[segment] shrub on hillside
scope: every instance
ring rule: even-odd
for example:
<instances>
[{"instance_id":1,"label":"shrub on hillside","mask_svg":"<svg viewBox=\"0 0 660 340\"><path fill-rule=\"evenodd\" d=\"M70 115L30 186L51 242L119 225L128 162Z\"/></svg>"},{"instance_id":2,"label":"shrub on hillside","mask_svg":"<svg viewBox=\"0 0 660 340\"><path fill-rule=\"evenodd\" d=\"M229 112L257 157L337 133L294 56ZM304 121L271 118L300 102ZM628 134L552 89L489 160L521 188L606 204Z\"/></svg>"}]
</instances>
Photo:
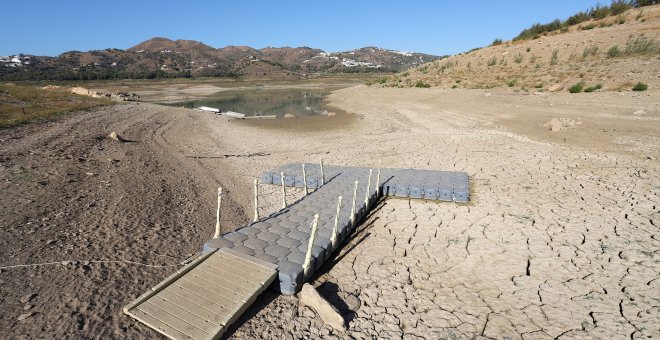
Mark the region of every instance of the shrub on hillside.
<instances>
[{"instance_id":1,"label":"shrub on hillside","mask_svg":"<svg viewBox=\"0 0 660 340\"><path fill-rule=\"evenodd\" d=\"M602 85L600 84L596 84L598 85L591 86L584 89L584 92L588 92L589 93L598 90L602 88Z\"/></svg>"},{"instance_id":2,"label":"shrub on hillside","mask_svg":"<svg viewBox=\"0 0 660 340\"><path fill-rule=\"evenodd\" d=\"M590 19L589 15L584 12L580 12L570 17L563 23L567 26L571 26L579 24L586 21Z\"/></svg>"},{"instance_id":3,"label":"shrub on hillside","mask_svg":"<svg viewBox=\"0 0 660 340\"><path fill-rule=\"evenodd\" d=\"M575 84L570 87L569 87L568 91L571 93L578 93L582 92L584 84L580 82Z\"/></svg>"},{"instance_id":4,"label":"shrub on hillside","mask_svg":"<svg viewBox=\"0 0 660 340\"><path fill-rule=\"evenodd\" d=\"M639 82L631 89L634 91L644 91L648 89L648 85L640 82Z\"/></svg>"},{"instance_id":5,"label":"shrub on hillside","mask_svg":"<svg viewBox=\"0 0 660 340\"><path fill-rule=\"evenodd\" d=\"M497 64L497 60L496 57L492 57L489 61L488 59L487 65L489 66L493 66Z\"/></svg>"},{"instance_id":6,"label":"shrub on hillside","mask_svg":"<svg viewBox=\"0 0 660 340\"><path fill-rule=\"evenodd\" d=\"M583 58L586 58L590 56L590 55L594 55L594 56L598 53L599 47L597 46L588 46L590 47L585 47L583 51Z\"/></svg>"},{"instance_id":7,"label":"shrub on hillside","mask_svg":"<svg viewBox=\"0 0 660 340\"><path fill-rule=\"evenodd\" d=\"M619 15L629 9L635 7L640 7L659 4L660 0L612 0L611 4L603 6L599 4L585 12L579 12L562 21L560 19L556 19L549 23L545 24L537 23L519 33L513 40L532 39L536 39L542 34L549 32L560 30L565 31L565 28L585 22L592 19L597 20L613 15ZM592 23L581 27L584 31L598 27ZM619 18L619 24L626 20Z\"/></svg>"},{"instance_id":8,"label":"shrub on hillside","mask_svg":"<svg viewBox=\"0 0 660 340\"><path fill-rule=\"evenodd\" d=\"M520 63L523 61L523 57L520 53L515 56L514 57L514 62L519 64Z\"/></svg>"},{"instance_id":9,"label":"shrub on hillside","mask_svg":"<svg viewBox=\"0 0 660 340\"><path fill-rule=\"evenodd\" d=\"M610 58L614 58L618 57L621 53L617 45L613 46L607 51L607 56Z\"/></svg>"},{"instance_id":10,"label":"shrub on hillside","mask_svg":"<svg viewBox=\"0 0 660 340\"><path fill-rule=\"evenodd\" d=\"M420 88L430 88L431 86L431 85L421 80L418 80L414 85L415 87Z\"/></svg>"},{"instance_id":11,"label":"shrub on hillside","mask_svg":"<svg viewBox=\"0 0 660 340\"><path fill-rule=\"evenodd\" d=\"M550 61L550 65L556 65L558 62L558 49L557 51L556 49L552 51L552 55Z\"/></svg>"},{"instance_id":12,"label":"shrub on hillside","mask_svg":"<svg viewBox=\"0 0 660 340\"><path fill-rule=\"evenodd\" d=\"M632 0L631 3L634 7L640 7L653 5L658 4L660 4L660 0Z\"/></svg>"},{"instance_id":13,"label":"shrub on hillside","mask_svg":"<svg viewBox=\"0 0 660 340\"><path fill-rule=\"evenodd\" d=\"M602 6L598 3L597 5L589 10L589 16L593 19L597 20L602 19L612 14L611 8L607 6Z\"/></svg>"},{"instance_id":14,"label":"shrub on hillside","mask_svg":"<svg viewBox=\"0 0 660 340\"><path fill-rule=\"evenodd\" d=\"M660 42L656 41L657 40L649 39L644 37L640 37L631 42L630 41L627 43L625 53L628 54L655 54L660 53Z\"/></svg>"},{"instance_id":15,"label":"shrub on hillside","mask_svg":"<svg viewBox=\"0 0 660 340\"><path fill-rule=\"evenodd\" d=\"M580 26L579 29L582 30L590 30L596 28L596 25L592 23L588 24L584 26Z\"/></svg>"},{"instance_id":16,"label":"shrub on hillside","mask_svg":"<svg viewBox=\"0 0 660 340\"><path fill-rule=\"evenodd\" d=\"M501 45L503 42L503 40L499 38L496 38L491 44L490 46L494 46Z\"/></svg>"},{"instance_id":17,"label":"shrub on hillside","mask_svg":"<svg viewBox=\"0 0 660 340\"><path fill-rule=\"evenodd\" d=\"M628 1L622 0L613 0L610 6L611 13L614 15L617 15L622 13L633 7Z\"/></svg>"}]
</instances>

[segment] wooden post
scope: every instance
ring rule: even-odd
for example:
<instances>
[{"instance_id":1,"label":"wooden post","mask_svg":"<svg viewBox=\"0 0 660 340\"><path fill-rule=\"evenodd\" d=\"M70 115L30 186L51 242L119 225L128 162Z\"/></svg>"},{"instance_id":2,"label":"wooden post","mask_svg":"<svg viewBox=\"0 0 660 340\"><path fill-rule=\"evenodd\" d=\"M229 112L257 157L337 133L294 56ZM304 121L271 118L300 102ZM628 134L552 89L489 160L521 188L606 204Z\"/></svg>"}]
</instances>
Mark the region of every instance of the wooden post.
<instances>
[{"instance_id":1,"label":"wooden post","mask_svg":"<svg viewBox=\"0 0 660 340\"><path fill-rule=\"evenodd\" d=\"M311 232L304 264L302 265L304 273L304 277L307 277L311 266L311 261L312 253L311 255L312 250L315 240L317 228L319 218L319 214L318 213L314 215L314 219L312 224L312 228Z\"/></svg>"},{"instance_id":2,"label":"wooden post","mask_svg":"<svg viewBox=\"0 0 660 340\"><path fill-rule=\"evenodd\" d=\"M320 159L320 163L321 179L321 186L325 184L324 174L323 161L321 157Z\"/></svg>"},{"instance_id":3,"label":"wooden post","mask_svg":"<svg viewBox=\"0 0 660 340\"><path fill-rule=\"evenodd\" d=\"M368 184L367 185L365 197L365 206L367 210L369 207L370 188L371 182L372 173L372 169L370 169L369 172Z\"/></svg>"},{"instance_id":4,"label":"wooden post","mask_svg":"<svg viewBox=\"0 0 660 340\"><path fill-rule=\"evenodd\" d=\"M338 196L338 201L334 223L334 225L331 237L331 243L333 250L335 247L337 242L338 226L339 219L342 200L342 196Z\"/></svg>"},{"instance_id":5,"label":"wooden post","mask_svg":"<svg viewBox=\"0 0 660 340\"><path fill-rule=\"evenodd\" d=\"M306 196L308 193L308 188L306 174L305 168L305 164L303 162L302 166L302 170L304 186L304 192Z\"/></svg>"},{"instance_id":6,"label":"wooden post","mask_svg":"<svg viewBox=\"0 0 660 340\"><path fill-rule=\"evenodd\" d=\"M217 203L216 218L216 222L214 238L219 238L221 235L221 227L220 223L221 215L221 211L222 191L222 187L218 187L217 198Z\"/></svg>"},{"instance_id":7,"label":"wooden post","mask_svg":"<svg viewBox=\"0 0 660 340\"><path fill-rule=\"evenodd\" d=\"M287 207L286 198L286 193L285 184L284 173L282 172L280 173L281 177L281 181L282 195L282 209L284 209Z\"/></svg>"},{"instance_id":8,"label":"wooden post","mask_svg":"<svg viewBox=\"0 0 660 340\"><path fill-rule=\"evenodd\" d=\"M350 218L352 227L356 226L355 225L355 217L356 210L355 212L356 204L356 200L357 192L358 182L356 179L354 186L354 190L352 202L351 214Z\"/></svg>"},{"instance_id":9,"label":"wooden post","mask_svg":"<svg viewBox=\"0 0 660 340\"><path fill-rule=\"evenodd\" d=\"M380 184L381 166L381 161L379 161L377 176L376 185L376 196L379 197L380 197Z\"/></svg>"},{"instance_id":10,"label":"wooden post","mask_svg":"<svg viewBox=\"0 0 660 340\"><path fill-rule=\"evenodd\" d=\"M258 181L256 178L254 181L254 222L256 222L259 220L258 201Z\"/></svg>"}]
</instances>

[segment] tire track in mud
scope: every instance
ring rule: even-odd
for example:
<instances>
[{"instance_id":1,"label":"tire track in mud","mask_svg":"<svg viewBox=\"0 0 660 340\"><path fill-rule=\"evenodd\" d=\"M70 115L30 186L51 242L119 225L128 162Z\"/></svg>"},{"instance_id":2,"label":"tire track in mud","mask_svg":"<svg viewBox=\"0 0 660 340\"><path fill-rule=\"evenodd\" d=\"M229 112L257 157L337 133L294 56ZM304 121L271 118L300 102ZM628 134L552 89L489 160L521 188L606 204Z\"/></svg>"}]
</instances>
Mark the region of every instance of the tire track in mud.
<instances>
[{"instance_id":1,"label":"tire track in mud","mask_svg":"<svg viewBox=\"0 0 660 340\"><path fill-rule=\"evenodd\" d=\"M184 157L181 146L207 143L222 148L218 139L210 140L203 130L206 117L189 111L147 104L127 104L81 112L55 122L36 124L0 131L0 190L0 257L4 265L76 260L60 265L3 270L0 274L0 302L6 309L0 316L0 338L37 337L46 334L64 338L98 337L135 339L153 337L152 331L122 315L121 307L174 271L176 267L155 268L128 264L105 264L86 262L92 260L125 260L151 264L175 265L200 249L202 244L213 232L215 191L219 185L232 186L231 178L219 176L224 171L220 162L202 162ZM231 226L246 220L244 212L232 197L225 197L223 213ZM37 294L29 303L31 315L25 322L17 320L27 306L19 301L26 293ZM113 131L133 142L119 143L104 137Z\"/></svg>"}]
</instances>

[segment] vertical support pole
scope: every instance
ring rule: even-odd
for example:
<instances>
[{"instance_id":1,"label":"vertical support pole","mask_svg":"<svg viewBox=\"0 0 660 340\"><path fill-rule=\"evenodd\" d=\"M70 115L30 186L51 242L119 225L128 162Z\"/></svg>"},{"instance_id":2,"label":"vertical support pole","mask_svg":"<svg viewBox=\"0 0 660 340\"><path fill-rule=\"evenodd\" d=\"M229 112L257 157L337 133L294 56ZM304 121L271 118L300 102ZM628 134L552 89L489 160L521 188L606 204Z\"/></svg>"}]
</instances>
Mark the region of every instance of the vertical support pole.
<instances>
[{"instance_id":1,"label":"vertical support pole","mask_svg":"<svg viewBox=\"0 0 660 340\"><path fill-rule=\"evenodd\" d=\"M308 188L306 174L305 165L303 162L302 166L302 170L304 186L304 191L305 197L308 193Z\"/></svg>"},{"instance_id":2,"label":"vertical support pole","mask_svg":"<svg viewBox=\"0 0 660 340\"><path fill-rule=\"evenodd\" d=\"M380 197L380 184L381 166L381 161L379 161L377 176L376 185L376 196L379 197Z\"/></svg>"},{"instance_id":3,"label":"vertical support pole","mask_svg":"<svg viewBox=\"0 0 660 340\"><path fill-rule=\"evenodd\" d=\"M217 203L216 218L216 222L214 238L219 238L221 235L221 227L220 223L221 215L221 211L222 191L222 187L218 187L217 198Z\"/></svg>"},{"instance_id":4,"label":"vertical support pole","mask_svg":"<svg viewBox=\"0 0 660 340\"><path fill-rule=\"evenodd\" d=\"M256 222L259 220L258 201L258 181L256 178L254 181L254 222Z\"/></svg>"},{"instance_id":5,"label":"vertical support pole","mask_svg":"<svg viewBox=\"0 0 660 340\"><path fill-rule=\"evenodd\" d=\"M355 222L356 216L355 217L356 211L355 212L356 207L356 200L357 192L358 182L356 179L354 186L354 191L352 201L351 214L350 218L351 222L351 226L354 228L356 220Z\"/></svg>"},{"instance_id":6,"label":"vertical support pole","mask_svg":"<svg viewBox=\"0 0 660 340\"><path fill-rule=\"evenodd\" d=\"M282 172L280 173L281 179L282 197L282 209L284 209L287 207L286 198L286 193L285 184L284 173Z\"/></svg>"},{"instance_id":7,"label":"vertical support pole","mask_svg":"<svg viewBox=\"0 0 660 340\"><path fill-rule=\"evenodd\" d=\"M338 200L335 219L334 221L334 225L331 237L331 243L333 250L335 247L337 242L338 232L338 225L340 212L342 201L342 195L338 196Z\"/></svg>"},{"instance_id":8,"label":"vertical support pole","mask_svg":"<svg viewBox=\"0 0 660 340\"><path fill-rule=\"evenodd\" d=\"M316 234L319 217L318 213L314 215L314 219L312 224L312 228L306 254L305 260L303 265L302 265L304 273L304 277L307 277L311 266L312 249L315 241Z\"/></svg>"},{"instance_id":9,"label":"vertical support pole","mask_svg":"<svg viewBox=\"0 0 660 340\"><path fill-rule=\"evenodd\" d=\"M365 206L367 210L369 207L369 202L371 181L372 173L372 169L370 169L369 172L368 185L367 183L365 198Z\"/></svg>"},{"instance_id":10,"label":"vertical support pole","mask_svg":"<svg viewBox=\"0 0 660 340\"><path fill-rule=\"evenodd\" d=\"M321 157L320 159L320 163L321 179L321 186L325 184L324 171L323 165L323 161Z\"/></svg>"}]
</instances>

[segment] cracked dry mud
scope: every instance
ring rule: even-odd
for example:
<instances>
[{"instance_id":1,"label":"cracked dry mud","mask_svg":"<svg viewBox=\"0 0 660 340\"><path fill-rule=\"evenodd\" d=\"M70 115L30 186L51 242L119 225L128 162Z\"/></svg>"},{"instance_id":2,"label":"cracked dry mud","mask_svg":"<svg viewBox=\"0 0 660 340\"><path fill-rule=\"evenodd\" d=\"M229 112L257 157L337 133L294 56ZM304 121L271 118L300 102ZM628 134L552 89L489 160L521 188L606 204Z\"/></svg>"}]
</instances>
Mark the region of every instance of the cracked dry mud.
<instances>
[{"instance_id":1,"label":"cracked dry mud","mask_svg":"<svg viewBox=\"0 0 660 340\"><path fill-rule=\"evenodd\" d=\"M299 306L297 298L266 292L227 334L231 338L358 338L637 339L660 338L659 218L660 202L660 103L658 92L536 96L489 89L490 97L478 90L380 89L358 87L338 91L329 97L332 105L350 114L319 119L271 122L241 122L190 110L146 104L129 104L77 114L42 128L38 126L0 132L0 190L1 253L4 265L70 260L117 259L172 266L163 268L101 263L11 269L0 271L0 338L101 338L132 339L160 337L155 332L121 313L122 307L169 275L213 234L216 187L220 184L228 191L222 219L226 232L249 221L252 213L252 179L269 169L288 162L316 162L321 155L327 164L375 167L381 160L384 167L465 171L470 175L471 201L466 205L418 200L389 199L382 202L312 283L345 315L349 327L345 333L330 329L308 308ZM551 118L564 116L584 122L574 130L553 133L540 126ZM263 213L276 210L280 203L279 188L263 185ZM120 144L97 138L112 131L139 142ZM251 157L193 158L223 155L259 155ZM20 300L27 294L37 294L26 304ZM648 113L642 117L631 114L639 109ZM16 320L28 312L33 313L24 321ZM291 201L302 193L291 190Z\"/></svg>"},{"instance_id":2,"label":"cracked dry mud","mask_svg":"<svg viewBox=\"0 0 660 340\"><path fill-rule=\"evenodd\" d=\"M394 115L388 104L401 113L401 107L414 105L397 96L381 104L367 103L398 119L413 116L416 123L405 121L417 138L406 142L379 140L381 150L374 152L388 164L404 149L414 154L404 159L407 165L426 166L418 162L429 160L432 166L450 170L467 170L471 177L471 204L463 205L416 200L388 199L370 216L336 258L313 283L328 297L342 307L349 324L347 333L336 332L321 323L314 313L297 306L295 298L279 297L234 331L237 338L260 336L290 338L325 337L350 338L474 338L517 339L588 338L643 339L660 337L660 285L658 257L658 212L660 208L660 180L657 161L643 155L617 155L535 141L521 136L479 127L474 121L459 127L445 115L445 123L431 123L423 109ZM365 89L359 96L344 92L340 102L349 110L368 109L357 101L374 92ZM344 301L347 297L362 302L350 309ZM447 134L439 134L421 126L444 128ZM438 158L437 146L444 150Z\"/></svg>"}]
</instances>

